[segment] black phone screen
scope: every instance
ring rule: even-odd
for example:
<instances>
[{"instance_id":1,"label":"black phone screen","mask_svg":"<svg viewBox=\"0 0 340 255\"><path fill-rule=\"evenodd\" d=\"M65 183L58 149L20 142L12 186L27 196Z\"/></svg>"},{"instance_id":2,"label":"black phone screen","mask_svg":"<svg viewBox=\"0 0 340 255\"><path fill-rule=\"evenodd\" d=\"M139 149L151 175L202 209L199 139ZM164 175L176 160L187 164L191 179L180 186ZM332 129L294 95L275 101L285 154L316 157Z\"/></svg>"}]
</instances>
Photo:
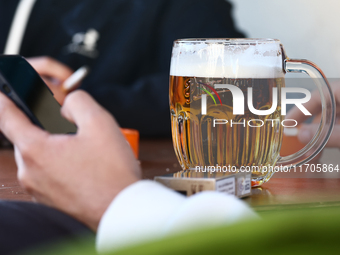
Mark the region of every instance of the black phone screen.
<instances>
[{"instance_id":1,"label":"black phone screen","mask_svg":"<svg viewBox=\"0 0 340 255\"><path fill-rule=\"evenodd\" d=\"M76 132L76 126L61 116L59 103L55 99L52 93L38 74L28 62L22 57L18 55L2 55L0 58L0 90L13 100L18 107L30 118L33 123L50 132L51 133L72 133Z\"/></svg>"}]
</instances>

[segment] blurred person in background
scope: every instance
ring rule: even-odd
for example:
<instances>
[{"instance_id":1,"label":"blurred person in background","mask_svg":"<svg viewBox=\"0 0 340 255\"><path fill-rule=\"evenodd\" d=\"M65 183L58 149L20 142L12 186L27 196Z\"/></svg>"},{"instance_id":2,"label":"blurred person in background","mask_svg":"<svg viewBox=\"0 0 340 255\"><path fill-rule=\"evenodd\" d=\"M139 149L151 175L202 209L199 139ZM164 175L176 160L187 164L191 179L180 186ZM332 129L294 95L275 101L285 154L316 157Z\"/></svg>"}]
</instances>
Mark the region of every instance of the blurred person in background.
<instances>
[{"instance_id":1,"label":"blurred person in background","mask_svg":"<svg viewBox=\"0 0 340 255\"><path fill-rule=\"evenodd\" d=\"M243 37L243 34L236 30L231 15L231 5L224 0L203 1L187 0L183 1L169 0L104 0L100 1L90 0L0 0L0 48L6 54L19 54L27 58L36 70L44 76L62 104L65 94L58 92L60 85L76 70L85 65L90 68L90 75L83 80L80 88L88 92L105 108L114 115L121 127L137 129L142 136L170 136L170 125L168 95L168 81L172 43L178 38ZM149 125L153 119L157 119L157 125Z\"/></svg>"}]
</instances>

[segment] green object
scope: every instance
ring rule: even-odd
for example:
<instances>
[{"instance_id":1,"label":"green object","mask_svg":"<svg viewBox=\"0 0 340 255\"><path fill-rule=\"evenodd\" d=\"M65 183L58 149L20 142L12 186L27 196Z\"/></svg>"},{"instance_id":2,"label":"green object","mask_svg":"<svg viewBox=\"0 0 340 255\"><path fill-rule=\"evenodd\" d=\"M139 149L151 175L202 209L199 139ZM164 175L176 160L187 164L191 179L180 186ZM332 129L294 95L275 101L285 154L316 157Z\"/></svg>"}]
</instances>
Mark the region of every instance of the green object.
<instances>
[{"instance_id":1,"label":"green object","mask_svg":"<svg viewBox=\"0 0 340 255\"><path fill-rule=\"evenodd\" d=\"M210 92L203 88L197 87L200 89L204 91L208 94L209 94L213 101L214 101L215 105L217 105L216 101L212 94Z\"/></svg>"},{"instance_id":2,"label":"green object","mask_svg":"<svg viewBox=\"0 0 340 255\"><path fill-rule=\"evenodd\" d=\"M294 209L275 211L266 211L260 213L262 219L249 222L244 222L229 226L222 226L217 228L207 229L185 233L150 242L120 250L108 254L117 255L139 254L152 255L210 254L285 254L340 254L340 243L339 239L340 231L340 207L336 207L318 208ZM68 242L58 246L36 250L30 254L80 254L85 255L96 254L93 245L93 241L85 240L79 243Z\"/></svg>"}]
</instances>

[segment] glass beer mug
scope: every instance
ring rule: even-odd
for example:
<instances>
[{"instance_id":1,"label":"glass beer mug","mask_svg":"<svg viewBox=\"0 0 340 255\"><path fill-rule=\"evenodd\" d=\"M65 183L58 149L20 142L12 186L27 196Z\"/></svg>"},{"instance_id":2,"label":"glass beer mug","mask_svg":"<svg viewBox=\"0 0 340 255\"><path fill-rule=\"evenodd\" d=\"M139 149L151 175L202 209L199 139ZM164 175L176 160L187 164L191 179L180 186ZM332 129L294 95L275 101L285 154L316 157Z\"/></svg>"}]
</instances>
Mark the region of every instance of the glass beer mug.
<instances>
[{"instance_id":1,"label":"glass beer mug","mask_svg":"<svg viewBox=\"0 0 340 255\"><path fill-rule=\"evenodd\" d=\"M234 173L239 171L252 173L252 187L261 185L269 180L278 167L281 169L299 166L309 161L320 152L330 137L335 121L335 101L327 80L320 69L312 62L287 58L282 45L279 40L271 39L182 39L174 42L172 54L170 73L170 105L173 141L175 152L183 170L190 177L190 173L205 172L204 176L209 177L209 173L215 173L220 172L224 174ZM297 121L285 119L287 104L295 104L305 116L310 114L303 104L310 99L310 92L302 88L286 88L284 75L288 72L301 73L307 73L313 80L320 93L322 108L321 120L319 128L315 135L306 146L295 154L283 157L279 155L284 127L298 125ZM286 97L290 93L302 93L303 98L293 100Z\"/></svg>"}]
</instances>

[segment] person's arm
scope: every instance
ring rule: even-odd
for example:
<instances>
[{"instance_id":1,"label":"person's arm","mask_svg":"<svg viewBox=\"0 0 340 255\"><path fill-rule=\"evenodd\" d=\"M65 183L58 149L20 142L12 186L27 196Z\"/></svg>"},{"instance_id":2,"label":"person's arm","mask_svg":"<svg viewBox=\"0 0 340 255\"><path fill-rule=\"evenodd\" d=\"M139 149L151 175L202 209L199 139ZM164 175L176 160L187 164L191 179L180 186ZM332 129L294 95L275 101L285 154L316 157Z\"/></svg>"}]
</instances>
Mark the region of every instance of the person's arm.
<instances>
[{"instance_id":1,"label":"person's arm","mask_svg":"<svg viewBox=\"0 0 340 255\"><path fill-rule=\"evenodd\" d=\"M0 92L0 128L4 135L13 143L15 150L15 158L18 169L18 179L20 183L37 201L60 210L74 217L94 230L98 228L99 220L112 200L121 190L140 179L140 168L130 147L123 136L117 124L111 115L94 101L88 94L82 91L77 91L68 95L62 108L62 115L70 121L77 125L77 133L72 135L62 134L51 134L32 124L22 111L17 108L9 98Z\"/></svg>"},{"instance_id":2,"label":"person's arm","mask_svg":"<svg viewBox=\"0 0 340 255\"><path fill-rule=\"evenodd\" d=\"M0 92L0 128L15 146L15 157L18 169L18 178L21 185L39 202L56 208L84 223L96 232L100 223L98 235L98 249L104 250L157 237L177 231L210 225L232 222L241 218L254 216L253 212L244 204L236 198L213 192L202 193L188 199L177 193L151 181L140 181L140 168L133 154L131 149L122 135L117 124L111 115L101 107L86 93L82 91L76 91L67 96L62 109L62 115L76 124L79 130L73 135L52 135L32 124L28 118L4 95Z\"/></svg>"}]
</instances>

